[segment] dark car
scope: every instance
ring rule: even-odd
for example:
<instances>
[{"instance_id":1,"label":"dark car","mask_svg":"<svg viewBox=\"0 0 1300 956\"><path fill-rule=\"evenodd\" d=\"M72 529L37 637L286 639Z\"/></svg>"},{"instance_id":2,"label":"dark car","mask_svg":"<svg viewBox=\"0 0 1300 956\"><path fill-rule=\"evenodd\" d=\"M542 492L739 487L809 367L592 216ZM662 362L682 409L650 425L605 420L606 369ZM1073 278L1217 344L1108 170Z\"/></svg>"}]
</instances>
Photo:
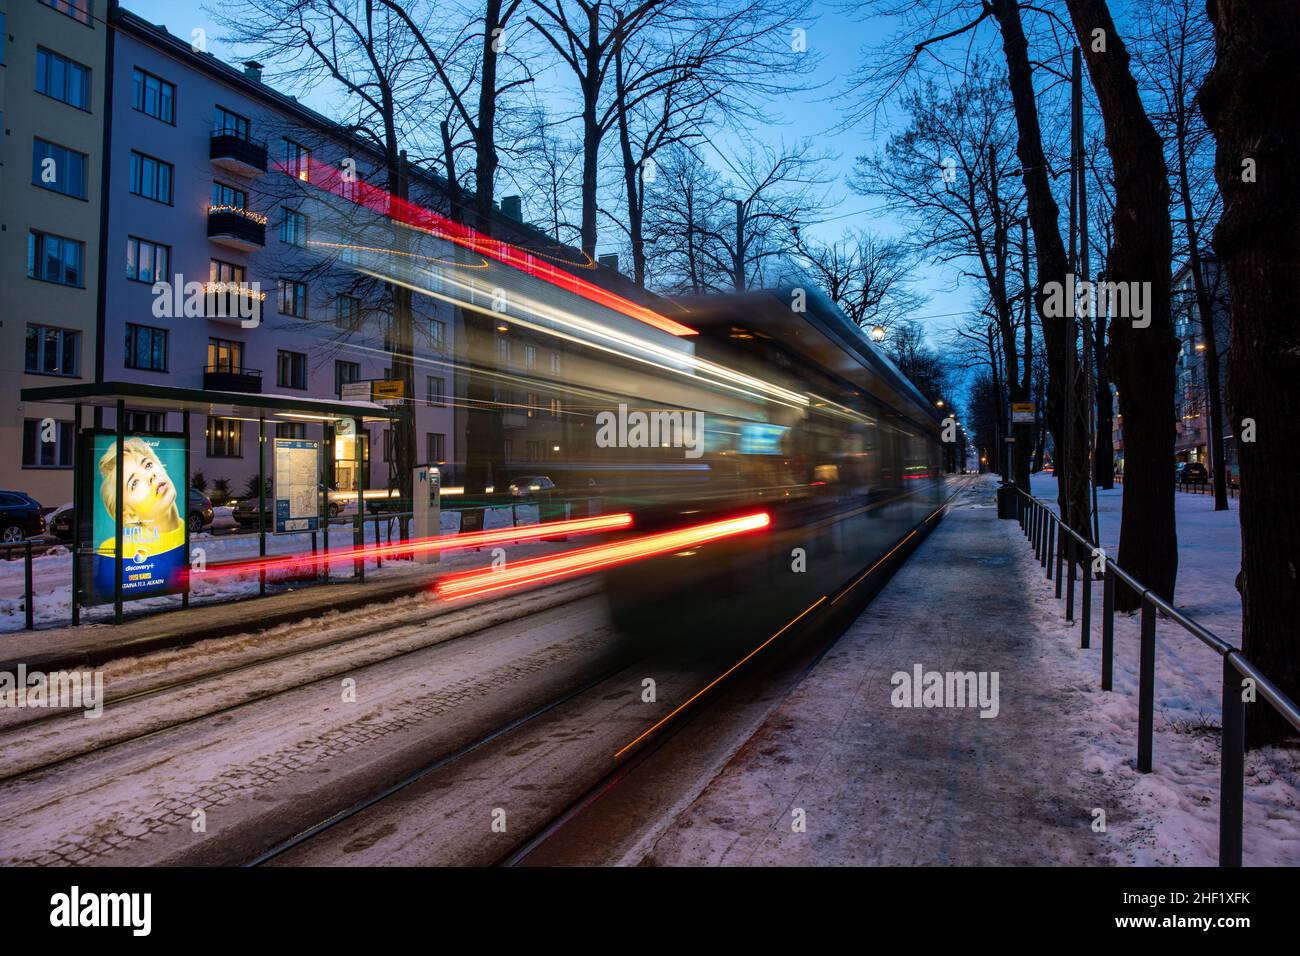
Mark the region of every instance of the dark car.
<instances>
[{"instance_id":1,"label":"dark car","mask_svg":"<svg viewBox=\"0 0 1300 956\"><path fill-rule=\"evenodd\" d=\"M186 520L191 534L197 534L212 524L214 516L213 506L209 498L198 490L191 488L188 495ZM72 541L75 518L75 509L70 506L66 506L51 513L48 530L61 541L68 542Z\"/></svg>"},{"instance_id":2,"label":"dark car","mask_svg":"<svg viewBox=\"0 0 1300 956\"><path fill-rule=\"evenodd\" d=\"M1209 476L1207 468L1203 463L1195 462L1182 462L1176 468L1176 481L1183 483L1203 483L1208 482Z\"/></svg>"},{"instance_id":3,"label":"dark car","mask_svg":"<svg viewBox=\"0 0 1300 956\"><path fill-rule=\"evenodd\" d=\"M16 491L0 491L0 539L5 543L15 543L46 534L46 524L41 505L27 494Z\"/></svg>"},{"instance_id":4,"label":"dark car","mask_svg":"<svg viewBox=\"0 0 1300 956\"><path fill-rule=\"evenodd\" d=\"M547 497L557 489L555 483L548 476L533 475L518 477L511 482L508 489L511 497L519 498L542 497Z\"/></svg>"}]
</instances>

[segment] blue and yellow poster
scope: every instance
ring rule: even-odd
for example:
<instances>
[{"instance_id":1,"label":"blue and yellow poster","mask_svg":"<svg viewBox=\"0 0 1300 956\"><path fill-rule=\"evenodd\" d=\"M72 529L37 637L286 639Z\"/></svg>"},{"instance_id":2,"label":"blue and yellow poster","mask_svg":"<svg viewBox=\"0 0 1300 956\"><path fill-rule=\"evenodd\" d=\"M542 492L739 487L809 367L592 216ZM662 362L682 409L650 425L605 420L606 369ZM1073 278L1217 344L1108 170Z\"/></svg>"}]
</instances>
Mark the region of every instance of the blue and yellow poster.
<instances>
[{"instance_id":1,"label":"blue and yellow poster","mask_svg":"<svg viewBox=\"0 0 1300 956\"><path fill-rule=\"evenodd\" d=\"M89 507L93 509L92 539L95 543L91 581L91 603L113 602L116 562L115 549L115 525L119 506L124 519L121 568L123 600L178 593L184 589L188 567L186 549L185 508L186 502L185 439L178 435L131 435L124 440L122 501L117 501L117 459L115 434L96 433L89 444L91 456Z\"/></svg>"}]
</instances>

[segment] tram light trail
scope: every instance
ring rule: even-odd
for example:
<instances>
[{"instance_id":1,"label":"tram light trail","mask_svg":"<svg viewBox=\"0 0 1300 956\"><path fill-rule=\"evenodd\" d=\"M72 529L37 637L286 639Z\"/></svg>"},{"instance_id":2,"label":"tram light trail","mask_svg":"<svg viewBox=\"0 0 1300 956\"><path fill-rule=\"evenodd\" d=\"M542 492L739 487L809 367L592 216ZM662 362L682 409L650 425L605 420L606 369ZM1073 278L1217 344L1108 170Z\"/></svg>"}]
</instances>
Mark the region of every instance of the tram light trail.
<instances>
[{"instance_id":1,"label":"tram light trail","mask_svg":"<svg viewBox=\"0 0 1300 956\"><path fill-rule=\"evenodd\" d=\"M206 576L226 576L265 571L286 570L333 561L399 558L431 551L454 551L510 543L520 543L545 538L623 530L632 526L632 516L627 513L615 514L459 534L454 536L436 536L391 544L344 548L328 552L304 553L261 558L209 567L202 573Z\"/></svg>"},{"instance_id":2,"label":"tram light trail","mask_svg":"<svg viewBox=\"0 0 1300 956\"><path fill-rule=\"evenodd\" d=\"M486 257L496 260L552 285L675 336L697 335L696 330L574 275L512 244L491 238L420 205L401 198L323 163L313 162L306 178L312 185L401 223L422 230ZM281 164L280 171L288 175L295 174Z\"/></svg>"},{"instance_id":3,"label":"tram light trail","mask_svg":"<svg viewBox=\"0 0 1300 956\"><path fill-rule=\"evenodd\" d=\"M518 562L503 569L483 568L448 576L438 581L435 587L436 593L446 601L464 599L585 574L649 557L685 550L710 542L767 527L772 522L769 513L761 512L724 520Z\"/></svg>"}]
</instances>

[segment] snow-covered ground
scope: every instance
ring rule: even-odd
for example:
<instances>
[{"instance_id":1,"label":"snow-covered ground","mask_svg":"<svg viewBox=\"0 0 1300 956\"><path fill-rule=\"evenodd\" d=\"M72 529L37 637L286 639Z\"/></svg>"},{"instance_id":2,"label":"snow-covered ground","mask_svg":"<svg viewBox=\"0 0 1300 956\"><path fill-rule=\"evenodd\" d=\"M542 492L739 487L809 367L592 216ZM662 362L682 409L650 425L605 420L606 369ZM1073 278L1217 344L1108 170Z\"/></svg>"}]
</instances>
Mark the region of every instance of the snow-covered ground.
<instances>
[{"instance_id":1,"label":"snow-covered ground","mask_svg":"<svg viewBox=\"0 0 1300 956\"><path fill-rule=\"evenodd\" d=\"M1063 604L1053 598L1053 585L1045 580L1028 598L1045 621L1056 621L1063 641L1074 641L1076 648L1067 697L1082 697L1089 707L1090 720L1078 730L1087 747L1087 769L1120 795L1126 812L1109 830L1131 862L1139 864L1212 865L1217 862L1222 663L1219 656L1170 621L1157 621L1156 706L1153 774L1138 774L1133 766L1136 747L1139 615L1117 615L1114 693L1099 692L1100 588L1094 588L1092 649L1077 650L1078 624L1064 622ZM1240 567L1241 540L1235 499L1227 512L1214 512L1212 496L1176 494L1179 565L1174 605L1230 643L1240 644L1241 603L1234 581ZM1244 859L1247 864L1300 864L1300 747L1267 748L1247 758ZM1122 488L1097 492L1101 544L1110 556L1117 556ZM1057 490L1054 478L1040 475L1033 479L1034 494L1052 504ZM1036 567L1030 547L1022 545L1019 555L1026 566ZM1068 710L1079 701L1064 700Z\"/></svg>"}]
</instances>

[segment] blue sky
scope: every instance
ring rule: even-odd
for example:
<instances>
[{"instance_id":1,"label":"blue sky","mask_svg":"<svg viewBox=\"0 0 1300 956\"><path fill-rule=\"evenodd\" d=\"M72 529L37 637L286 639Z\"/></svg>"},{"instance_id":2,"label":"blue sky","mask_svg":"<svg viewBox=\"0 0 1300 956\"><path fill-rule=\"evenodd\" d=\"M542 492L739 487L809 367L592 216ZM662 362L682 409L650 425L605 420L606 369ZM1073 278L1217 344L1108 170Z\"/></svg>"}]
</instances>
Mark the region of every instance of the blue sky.
<instances>
[{"instance_id":1,"label":"blue sky","mask_svg":"<svg viewBox=\"0 0 1300 956\"><path fill-rule=\"evenodd\" d=\"M821 59L812 79L816 89L768 104L774 124L747 132L759 141L789 144L809 136L819 148L837 155L826 170L835 179L829 187L830 209L824 222L808 225L806 232L823 241L831 241L848 229L862 228L894 238L907 235L906 224L879 210L879 201L854 194L845 184L856 156L876 151L889 132L867 128L834 133L827 132L839 123L838 96L845 78L861 63L863 49L887 39L894 29L888 21L851 16L835 5L813 0L812 11L815 16L806 29L809 49ZM207 31L209 51L222 60L236 64L245 58L244 52L221 40L222 30L207 13L201 0L125 0L124 7L182 37L197 28ZM973 296L969 289L959 286L953 269L924 266L918 270L914 287L931 298L917 316L924 321L935 343L970 309ZM306 99L312 105L329 115L329 103ZM725 167L715 158L714 164L725 173Z\"/></svg>"}]
</instances>

